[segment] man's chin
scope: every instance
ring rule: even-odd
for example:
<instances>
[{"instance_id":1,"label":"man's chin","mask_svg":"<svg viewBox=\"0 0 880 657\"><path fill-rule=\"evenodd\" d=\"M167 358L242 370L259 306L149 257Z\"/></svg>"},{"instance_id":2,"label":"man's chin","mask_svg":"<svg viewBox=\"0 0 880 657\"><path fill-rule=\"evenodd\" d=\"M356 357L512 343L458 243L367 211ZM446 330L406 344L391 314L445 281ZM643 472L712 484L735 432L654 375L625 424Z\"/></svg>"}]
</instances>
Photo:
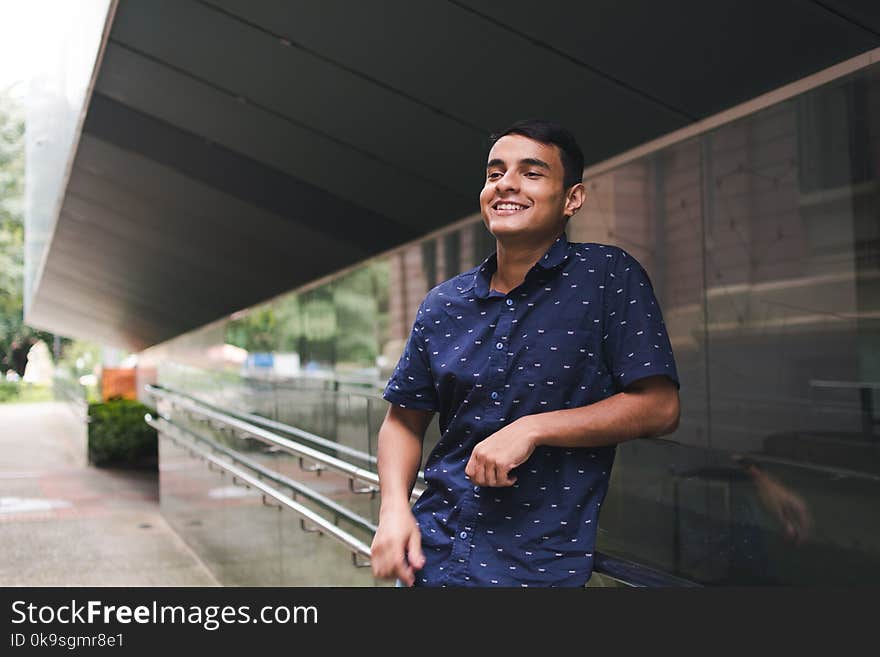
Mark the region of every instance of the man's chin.
<instances>
[{"instance_id":1,"label":"man's chin","mask_svg":"<svg viewBox=\"0 0 880 657\"><path fill-rule=\"evenodd\" d=\"M495 238L502 241L521 242L527 243L540 238L540 233L536 232L533 226L521 223L498 221L490 222L489 231Z\"/></svg>"},{"instance_id":2,"label":"man's chin","mask_svg":"<svg viewBox=\"0 0 880 657\"><path fill-rule=\"evenodd\" d=\"M523 220L520 217L492 217L488 223L488 229L495 237L508 236L519 236L526 235L531 232L528 222Z\"/></svg>"}]
</instances>

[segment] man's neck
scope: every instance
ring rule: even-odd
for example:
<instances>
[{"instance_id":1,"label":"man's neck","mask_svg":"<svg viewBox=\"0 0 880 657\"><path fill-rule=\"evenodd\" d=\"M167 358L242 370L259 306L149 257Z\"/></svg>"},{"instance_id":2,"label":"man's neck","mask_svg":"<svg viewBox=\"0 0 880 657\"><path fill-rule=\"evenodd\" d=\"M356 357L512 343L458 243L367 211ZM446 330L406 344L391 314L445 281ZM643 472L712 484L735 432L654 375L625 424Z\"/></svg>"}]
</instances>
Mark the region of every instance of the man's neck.
<instances>
[{"instance_id":1,"label":"man's neck","mask_svg":"<svg viewBox=\"0 0 880 657\"><path fill-rule=\"evenodd\" d=\"M528 272L548 250L562 232L562 231L546 239L529 243L505 242L496 238L497 254L497 268L490 283L490 288L505 294L520 285Z\"/></svg>"}]
</instances>

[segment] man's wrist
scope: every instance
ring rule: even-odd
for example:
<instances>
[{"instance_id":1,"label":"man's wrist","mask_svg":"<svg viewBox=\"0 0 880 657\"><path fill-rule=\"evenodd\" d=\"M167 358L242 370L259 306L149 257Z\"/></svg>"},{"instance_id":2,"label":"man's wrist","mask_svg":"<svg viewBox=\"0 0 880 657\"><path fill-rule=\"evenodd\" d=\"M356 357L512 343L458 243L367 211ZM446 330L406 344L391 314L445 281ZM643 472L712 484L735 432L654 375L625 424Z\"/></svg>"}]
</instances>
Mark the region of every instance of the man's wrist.
<instances>
[{"instance_id":1,"label":"man's wrist","mask_svg":"<svg viewBox=\"0 0 880 657\"><path fill-rule=\"evenodd\" d=\"M401 496L394 496L387 498L383 496L380 506L379 515L396 514L406 510L411 510L409 499Z\"/></svg>"},{"instance_id":2,"label":"man's wrist","mask_svg":"<svg viewBox=\"0 0 880 657\"><path fill-rule=\"evenodd\" d=\"M524 423L524 435L532 449L542 445L545 437L544 430L544 424L538 419L539 415L529 415L521 417L520 421Z\"/></svg>"}]
</instances>

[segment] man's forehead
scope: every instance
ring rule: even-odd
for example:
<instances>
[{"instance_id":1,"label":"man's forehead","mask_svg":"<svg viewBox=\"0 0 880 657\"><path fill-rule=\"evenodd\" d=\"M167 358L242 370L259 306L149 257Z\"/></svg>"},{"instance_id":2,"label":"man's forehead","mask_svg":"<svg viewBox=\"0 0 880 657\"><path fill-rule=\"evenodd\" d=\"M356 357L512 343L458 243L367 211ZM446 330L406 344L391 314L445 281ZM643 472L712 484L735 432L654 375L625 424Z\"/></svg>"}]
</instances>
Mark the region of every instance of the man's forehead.
<instances>
[{"instance_id":1,"label":"man's forehead","mask_svg":"<svg viewBox=\"0 0 880 657\"><path fill-rule=\"evenodd\" d=\"M561 168L562 166L559 150L554 144L548 144L520 135L505 135L494 144L490 150L487 161L500 160L508 165L517 163L521 160L535 159L543 161L555 168Z\"/></svg>"}]
</instances>

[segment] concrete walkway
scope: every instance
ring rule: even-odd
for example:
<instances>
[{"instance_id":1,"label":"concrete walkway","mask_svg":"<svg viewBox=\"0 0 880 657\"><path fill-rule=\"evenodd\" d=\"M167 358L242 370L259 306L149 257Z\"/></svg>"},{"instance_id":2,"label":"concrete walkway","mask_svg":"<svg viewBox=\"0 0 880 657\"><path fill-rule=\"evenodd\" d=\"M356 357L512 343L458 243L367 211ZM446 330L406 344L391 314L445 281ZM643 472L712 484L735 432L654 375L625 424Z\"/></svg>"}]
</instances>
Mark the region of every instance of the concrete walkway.
<instances>
[{"instance_id":1,"label":"concrete walkway","mask_svg":"<svg viewBox=\"0 0 880 657\"><path fill-rule=\"evenodd\" d=\"M69 404L51 402L27 404L0 404L0 586L217 586L217 581L159 514L158 477L156 473L100 469L86 465L86 426Z\"/></svg>"}]
</instances>

